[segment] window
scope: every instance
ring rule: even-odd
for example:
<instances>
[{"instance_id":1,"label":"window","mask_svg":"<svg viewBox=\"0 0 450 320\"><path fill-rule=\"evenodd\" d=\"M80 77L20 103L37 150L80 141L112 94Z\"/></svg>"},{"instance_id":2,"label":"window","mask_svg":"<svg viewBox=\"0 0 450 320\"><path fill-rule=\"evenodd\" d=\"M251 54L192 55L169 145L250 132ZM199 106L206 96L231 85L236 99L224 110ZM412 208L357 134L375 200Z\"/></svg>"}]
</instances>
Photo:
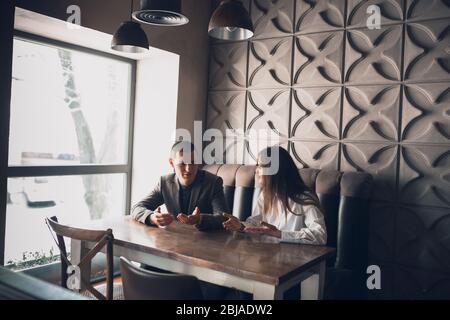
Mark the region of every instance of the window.
<instances>
[{"instance_id":1,"label":"window","mask_svg":"<svg viewBox=\"0 0 450 320\"><path fill-rule=\"evenodd\" d=\"M134 61L19 33L14 40L13 75L12 84L10 137L9 141L8 198L6 217L5 262L20 267L49 262L59 252L44 222L44 218L55 215L65 223L81 222L113 216L124 215L129 209L131 167L133 86L135 71Z\"/></svg>"}]
</instances>

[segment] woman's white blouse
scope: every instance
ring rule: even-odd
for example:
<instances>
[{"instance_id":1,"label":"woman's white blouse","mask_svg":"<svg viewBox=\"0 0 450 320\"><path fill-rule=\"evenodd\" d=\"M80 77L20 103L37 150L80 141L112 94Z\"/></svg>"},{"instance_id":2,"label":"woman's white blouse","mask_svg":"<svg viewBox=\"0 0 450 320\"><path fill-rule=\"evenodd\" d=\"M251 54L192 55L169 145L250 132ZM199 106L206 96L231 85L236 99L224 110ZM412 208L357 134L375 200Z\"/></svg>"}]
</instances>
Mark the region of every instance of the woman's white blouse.
<instances>
[{"instance_id":1,"label":"woman's white blouse","mask_svg":"<svg viewBox=\"0 0 450 320\"><path fill-rule=\"evenodd\" d=\"M310 205L304 206L289 199L290 209L298 215L293 214L285 208L280 200L275 199L271 211L265 215L265 219L263 221L263 207L264 201L263 192L260 193L257 203L251 215L244 223L245 226L260 226L260 222L264 221L278 228L281 232L281 241L305 244L322 245L326 245L327 237L326 228L323 214L316 206Z\"/></svg>"}]
</instances>

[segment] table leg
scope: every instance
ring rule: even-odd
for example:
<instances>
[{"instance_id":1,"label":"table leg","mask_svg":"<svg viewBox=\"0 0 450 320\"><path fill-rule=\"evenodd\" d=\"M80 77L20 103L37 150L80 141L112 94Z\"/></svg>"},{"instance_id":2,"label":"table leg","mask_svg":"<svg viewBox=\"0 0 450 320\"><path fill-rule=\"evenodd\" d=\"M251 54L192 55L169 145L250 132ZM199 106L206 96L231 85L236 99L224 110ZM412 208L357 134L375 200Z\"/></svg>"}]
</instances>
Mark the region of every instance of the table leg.
<instances>
[{"instance_id":1,"label":"table leg","mask_svg":"<svg viewBox=\"0 0 450 320\"><path fill-rule=\"evenodd\" d=\"M71 239L71 250L70 257L71 257L70 261L73 266L77 266L85 255L86 255L89 250L86 246L86 242L79 240ZM86 289L85 284L90 283L91 267L91 261L87 261L82 267L79 271L80 281L80 290L75 291L81 292Z\"/></svg>"},{"instance_id":2,"label":"table leg","mask_svg":"<svg viewBox=\"0 0 450 320\"><path fill-rule=\"evenodd\" d=\"M264 283L255 283L253 290L253 300L282 300L283 298L283 293L284 293L278 286L266 284Z\"/></svg>"},{"instance_id":3,"label":"table leg","mask_svg":"<svg viewBox=\"0 0 450 320\"><path fill-rule=\"evenodd\" d=\"M301 282L301 300L322 300L324 293L325 276L326 270L326 261L322 261L317 268L317 272Z\"/></svg>"}]
</instances>

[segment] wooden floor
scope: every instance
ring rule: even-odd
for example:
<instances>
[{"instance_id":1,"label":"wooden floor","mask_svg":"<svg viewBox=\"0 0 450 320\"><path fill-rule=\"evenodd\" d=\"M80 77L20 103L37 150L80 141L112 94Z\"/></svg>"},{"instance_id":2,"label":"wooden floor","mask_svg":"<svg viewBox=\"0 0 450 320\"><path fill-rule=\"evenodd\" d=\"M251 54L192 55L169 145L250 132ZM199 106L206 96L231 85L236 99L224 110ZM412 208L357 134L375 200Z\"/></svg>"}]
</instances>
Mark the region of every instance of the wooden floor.
<instances>
[{"instance_id":1,"label":"wooden floor","mask_svg":"<svg viewBox=\"0 0 450 320\"><path fill-rule=\"evenodd\" d=\"M122 284L122 280L121 276L117 276L119 277L115 277L113 281L114 284ZM106 284L106 280L104 281L100 281L102 282L95 283L95 286L97 286L101 285Z\"/></svg>"},{"instance_id":2,"label":"wooden floor","mask_svg":"<svg viewBox=\"0 0 450 320\"><path fill-rule=\"evenodd\" d=\"M123 290L122 285L122 278L119 276L114 278L113 283L113 300L124 300ZM96 283L93 285L101 294L105 295L106 293L106 279L105 281L101 281ZM82 295L86 295L87 297L95 299L92 295L92 294L86 292L86 293Z\"/></svg>"}]
</instances>

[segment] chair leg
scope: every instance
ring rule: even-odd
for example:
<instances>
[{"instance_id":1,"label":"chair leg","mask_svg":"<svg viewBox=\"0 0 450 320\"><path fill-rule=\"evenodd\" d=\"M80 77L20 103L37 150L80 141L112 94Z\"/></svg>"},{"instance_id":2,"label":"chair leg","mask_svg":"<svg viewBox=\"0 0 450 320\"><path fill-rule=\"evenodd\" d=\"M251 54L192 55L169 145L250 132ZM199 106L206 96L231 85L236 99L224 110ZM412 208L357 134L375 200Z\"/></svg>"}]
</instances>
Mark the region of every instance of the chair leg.
<instances>
[{"instance_id":1,"label":"chair leg","mask_svg":"<svg viewBox=\"0 0 450 320\"><path fill-rule=\"evenodd\" d=\"M107 289L106 296L107 300L113 300L113 249L113 244L110 238L107 243Z\"/></svg>"},{"instance_id":2,"label":"chair leg","mask_svg":"<svg viewBox=\"0 0 450 320\"><path fill-rule=\"evenodd\" d=\"M76 266L80 263L82 259L89 251L85 246L84 242L80 240L72 239L71 242L71 261L72 265ZM80 288L77 292L83 291L87 289L85 285L90 283L91 267L91 261L87 261L80 269Z\"/></svg>"}]
</instances>

